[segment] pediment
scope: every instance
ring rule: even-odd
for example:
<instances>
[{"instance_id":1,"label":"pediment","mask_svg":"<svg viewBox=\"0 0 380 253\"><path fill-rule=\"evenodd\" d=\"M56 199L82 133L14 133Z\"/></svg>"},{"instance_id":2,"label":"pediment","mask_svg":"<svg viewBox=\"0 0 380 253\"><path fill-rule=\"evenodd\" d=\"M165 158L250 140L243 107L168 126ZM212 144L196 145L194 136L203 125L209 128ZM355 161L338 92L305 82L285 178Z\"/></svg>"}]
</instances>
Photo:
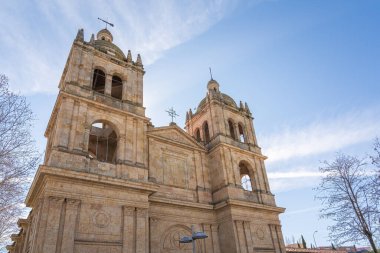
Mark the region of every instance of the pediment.
<instances>
[{"instance_id":1,"label":"pediment","mask_svg":"<svg viewBox=\"0 0 380 253\"><path fill-rule=\"evenodd\" d=\"M191 147L204 149L203 145L200 144L196 141L187 133L176 125L171 125L173 126L164 127L160 127L154 128L148 131L148 135L155 137L162 140L166 140Z\"/></svg>"}]
</instances>

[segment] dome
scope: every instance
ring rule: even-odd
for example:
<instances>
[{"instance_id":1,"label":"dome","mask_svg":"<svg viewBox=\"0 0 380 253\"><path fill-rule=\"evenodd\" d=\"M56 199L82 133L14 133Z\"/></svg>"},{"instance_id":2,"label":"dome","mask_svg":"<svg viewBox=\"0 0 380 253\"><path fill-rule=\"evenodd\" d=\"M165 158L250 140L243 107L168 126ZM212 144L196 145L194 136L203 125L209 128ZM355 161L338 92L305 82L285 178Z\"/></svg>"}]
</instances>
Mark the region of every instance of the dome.
<instances>
[{"instance_id":1,"label":"dome","mask_svg":"<svg viewBox=\"0 0 380 253\"><path fill-rule=\"evenodd\" d=\"M221 94L221 102L222 102L226 105L236 108L238 108L238 107L235 101L229 96L223 93L219 93ZM205 99L202 99L197 108L197 112L201 111L205 106L206 105L207 97L203 98Z\"/></svg>"},{"instance_id":2,"label":"dome","mask_svg":"<svg viewBox=\"0 0 380 253\"><path fill-rule=\"evenodd\" d=\"M103 52L114 56L121 60L127 59L126 58L123 52L119 47L112 43L113 39L113 37L109 30L105 29L103 29L98 32L97 36L97 40L94 41L94 45L96 49Z\"/></svg>"}]
</instances>

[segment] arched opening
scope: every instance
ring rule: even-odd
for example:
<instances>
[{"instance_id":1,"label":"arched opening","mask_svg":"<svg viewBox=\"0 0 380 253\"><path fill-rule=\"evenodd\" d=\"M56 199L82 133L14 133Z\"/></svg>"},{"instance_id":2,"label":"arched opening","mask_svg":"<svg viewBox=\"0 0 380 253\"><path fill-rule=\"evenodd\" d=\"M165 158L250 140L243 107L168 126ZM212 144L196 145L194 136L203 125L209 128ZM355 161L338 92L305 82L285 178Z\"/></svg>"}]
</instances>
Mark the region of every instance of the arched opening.
<instances>
[{"instance_id":1,"label":"arched opening","mask_svg":"<svg viewBox=\"0 0 380 253\"><path fill-rule=\"evenodd\" d=\"M229 131L231 138L235 140L236 138L235 133L234 122L233 124L232 120L228 120Z\"/></svg>"},{"instance_id":2,"label":"arched opening","mask_svg":"<svg viewBox=\"0 0 380 253\"><path fill-rule=\"evenodd\" d=\"M117 140L117 136L115 130L108 124L104 122L97 122L92 124L90 132L88 149L90 157L94 158L102 162L115 163L116 159Z\"/></svg>"},{"instance_id":3,"label":"arched opening","mask_svg":"<svg viewBox=\"0 0 380 253\"><path fill-rule=\"evenodd\" d=\"M198 127L195 131L195 136L197 141L200 142L201 141L201 137L200 130Z\"/></svg>"},{"instance_id":4,"label":"arched opening","mask_svg":"<svg viewBox=\"0 0 380 253\"><path fill-rule=\"evenodd\" d=\"M102 70L98 69L95 69L93 74L93 78L92 89L97 92L102 93L104 94L105 86L105 82L106 78L105 74Z\"/></svg>"},{"instance_id":5,"label":"arched opening","mask_svg":"<svg viewBox=\"0 0 380 253\"><path fill-rule=\"evenodd\" d=\"M122 82L121 78L117 76L113 76L112 79L112 85L111 92L111 96L118 99L122 99Z\"/></svg>"},{"instance_id":6,"label":"arched opening","mask_svg":"<svg viewBox=\"0 0 380 253\"><path fill-rule=\"evenodd\" d=\"M238 125L239 134L239 138L241 142L245 142L245 137L242 124L240 122Z\"/></svg>"},{"instance_id":7,"label":"arched opening","mask_svg":"<svg viewBox=\"0 0 380 253\"><path fill-rule=\"evenodd\" d=\"M209 129L207 121L205 121L203 125L204 139L204 140L206 143L210 142L210 136Z\"/></svg>"},{"instance_id":8,"label":"arched opening","mask_svg":"<svg viewBox=\"0 0 380 253\"><path fill-rule=\"evenodd\" d=\"M239 164L240 172L241 184L244 190L248 191L252 191L252 180L249 174L249 172L248 168L245 163L241 162Z\"/></svg>"}]
</instances>

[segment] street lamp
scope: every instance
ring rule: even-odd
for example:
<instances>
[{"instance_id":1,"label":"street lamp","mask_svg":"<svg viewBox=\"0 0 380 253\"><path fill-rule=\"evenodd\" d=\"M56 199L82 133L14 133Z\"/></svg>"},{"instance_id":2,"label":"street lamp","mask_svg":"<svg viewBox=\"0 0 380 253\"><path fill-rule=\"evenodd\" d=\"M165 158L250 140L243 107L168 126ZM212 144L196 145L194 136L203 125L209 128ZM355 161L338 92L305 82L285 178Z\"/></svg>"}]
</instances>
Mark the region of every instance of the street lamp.
<instances>
[{"instance_id":1,"label":"street lamp","mask_svg":"<svg viewBox=\"0 0 380 253\"><path fill-rule=\"evenodd\" d=\"M204 239L208 237L204 232L194 232L194 225L192 225L191 228L192 232L192 236L185 236L181 238L180 238L179 242L182 243L192 243L192 252L195 253L195 240L200 239Z\"/></svg>"},{"instance_id":2,"label":"street lamp","mask_svg":"<svg viewBox=\"0 0 380 253\"><path fill-rule=\"evenodd\" d=\"M313 236L314 241L315 245L316 249L317 247L317 246L315 238L315 233L319 231L316 231L318 230L314 231Z\"/></svg>"}]
</instances>

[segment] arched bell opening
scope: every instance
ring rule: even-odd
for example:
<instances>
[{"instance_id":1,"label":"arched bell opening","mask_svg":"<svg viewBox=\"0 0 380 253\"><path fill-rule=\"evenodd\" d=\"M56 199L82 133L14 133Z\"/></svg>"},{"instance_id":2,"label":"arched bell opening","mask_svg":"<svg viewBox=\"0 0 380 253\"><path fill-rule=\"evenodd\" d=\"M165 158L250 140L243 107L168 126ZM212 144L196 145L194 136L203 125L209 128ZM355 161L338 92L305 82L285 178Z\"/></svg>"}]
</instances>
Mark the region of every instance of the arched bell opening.
<instances>
[{"instance_id":1,"label":"arched bell opening","mask_svg":"<svg viewBox=\"0 0 380 253\"><path fill-rule=\"evenodd\" d=\"M117 140L117 135L115 131L111 125L106 122L102 121L97 121L99 122L94 122L91 126L89 138L88 152L90 157L102 162L114 163L116 162Z\"/></svg>"}]
</instances>

